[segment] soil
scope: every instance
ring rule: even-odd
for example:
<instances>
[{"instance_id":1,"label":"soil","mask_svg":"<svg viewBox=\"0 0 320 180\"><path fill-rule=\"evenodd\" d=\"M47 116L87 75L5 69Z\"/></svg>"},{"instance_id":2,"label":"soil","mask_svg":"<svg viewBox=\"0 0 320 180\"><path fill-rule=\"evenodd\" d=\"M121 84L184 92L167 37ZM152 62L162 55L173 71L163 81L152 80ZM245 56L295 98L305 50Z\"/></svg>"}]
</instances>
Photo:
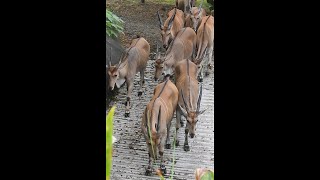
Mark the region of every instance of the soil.
<instances>
[{"instance_id":1,"label":"soil","mask_svg":"<svg viewBox=\"0 0 320 180\"><path fill-rule=\"evenodd\" d=\"M128 47L132 40L138 35L145 38L149 43L152 51L156 51L156 42L161 43L161 38L159 26L159 22L156 14L158 10L162 17L163 21L166 19L166 12L175 6L172 4L164 4L159 1L153 1L147 0L144 4L139 0L112 0L107 2L107 8L109 9L118 16L124 21L124 35L120 35L119 39L120 39L121 43L124 47Z\"/></svg>"}]
</instances>

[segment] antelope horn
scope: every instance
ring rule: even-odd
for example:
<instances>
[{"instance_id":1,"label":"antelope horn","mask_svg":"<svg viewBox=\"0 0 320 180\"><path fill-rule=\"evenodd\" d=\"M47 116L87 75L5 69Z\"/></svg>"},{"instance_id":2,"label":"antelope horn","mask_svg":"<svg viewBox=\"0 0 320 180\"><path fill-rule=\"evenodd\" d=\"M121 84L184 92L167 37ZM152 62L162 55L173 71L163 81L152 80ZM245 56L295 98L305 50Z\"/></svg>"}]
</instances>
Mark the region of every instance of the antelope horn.
<instances>
[{"instance_id":1,"label":"antelope horn","mask_svg":"<svg viewBox=\"0 0 320 180\"><path fill-rule=\"evenodd\" d=\"M174 17L175 19L176 12L176 8L173 9L175 9L174 13L171 17L168 24L168 28L170 29L173 23Z\"/></svg>"},{"instance_id":2,"label":"antelope horn","mask_svg":"<svg viewBox=\"0 0 320 180\"><path fill-rule=\"evenodd\" d=\"M109 67L111 67L111 63L112 53L111 55L112 51L112 47L110 45L110 54L109 63Z\"/></svg>"},{"instance_id":3,"label":"antelope horn","mask_svg":"<svg viewBox=\"0 0 320 180\"><path fill-rule=\"evenodd\" d=\"M189 112L186 101L185 100L182 89L181 88L181 93L184 104L187 112Z\"/></svg>"},{"instance_id":4,"label":"antelope horn","mask_svg":"<svg viewBox=\"0 0 320 180\"><path fill-rule=\"evenodd\" d=\"M160 52L159 51L159 44L157 42L157 46L156 53Z\"/></svg>"},{"instance_id":5,"label":"antelope horn","mask_svg":"<svg viewBox=\"0 0 320 180\"><path fill-rule=\"evenodd\" d=\"M200 15L200 13L202 8L203 0L202 0L201 5L200 3L198 14L198 18Z\"/></svg>"},{"instance_id":6,"label":"antelope horn","mask_svg":"<svg viewBox=\"0 0 320 180\"><path fill-rule=\"evenodd\" d=\"M156 59L160 59L161 57L161 52L159 52L159 44L157 42L157 48L156 55Z\"/></svg>"},{"instance_id":7,"label":"antelope horn","mask_svg":"<svg viewBox=\"0 0 320 180\"><path fill-rule=\"evenodd\" d=\"M125 57L127 55L127 51L121 55L119 62L117 65L117 67L119 67L122 61Z\"/></svg>"},{"instance_id":8,"label":"antelope horn","mask_svg":"<svg viewBox=\"0 0 320 180\"><path fill-rule=\"evenodd\" d=\"M203 0L202 1L200 5L200 10L203 4Z\"/></svg>"},{"instance_id":9,"label":"antelope horn","mask_svg":"<svg viewBox=\"0 0 320 180\"><path fill-rule=\"evenodd\" d=\"M200 105L202 94L202 83L201 83L199 97L198 96L197 108L197 112L201 111L200 110Z\"/></svg>"},{"instance_id":10,"label":"antelope horn","mask_svg":"<svg viewBox=\"0 0 320 180\"><path fill-rule=\"evenodd\" d=\"M160 24L159 25L161 30L163 27L163 23L161 17L159 13L159 9L157 12L157 13Z\"/></svg>"}]
</instances>

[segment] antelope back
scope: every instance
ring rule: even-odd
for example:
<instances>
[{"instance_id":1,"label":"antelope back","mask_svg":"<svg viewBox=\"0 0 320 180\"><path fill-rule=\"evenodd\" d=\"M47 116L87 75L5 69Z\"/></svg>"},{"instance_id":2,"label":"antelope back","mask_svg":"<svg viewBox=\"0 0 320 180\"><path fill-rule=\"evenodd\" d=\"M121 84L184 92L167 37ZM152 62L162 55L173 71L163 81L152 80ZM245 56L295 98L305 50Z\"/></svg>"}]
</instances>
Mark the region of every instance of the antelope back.
<instances>
[{"instance_id":1,"label":"antelope back","mask_svg":"<svg viewBox=\"0 0 320 180\"><path fill-rule=\"evenodd\" d=\"M182 10L176 9L176 14L172 22L171 31L173 38L178 32L178 31L184 27L184 14ZM174 15L174 13L175 9L171 9L167 14L167 18L168 17L164 23L164 29L162 30L167 31L169 27L170 18Z\"/></svg>"},{"instance_id":2,"label":"antelope back","mask_svg":"<svg viewBox=\"0 0 320 180\"><path fill-rule=\"evenodd\" d=\"M176 79L177 81L183 77L186 77L188 73L187 67L188 67L187 65L187 61L190 61L188 62L189 64L189 76L194 79L198 78L197 77L197 72L198 68L196 64L195 64L190 60L185 59L181 61L177 63L177 64L175 68L175 73Z\"/></svg>"},{"instance_id":3,"label":"antelope back","mask_svg":"<svg viewBox=\"0 0 320 180\"><path fill-rule=\"evenodd\" d=\"M148 42L142 37L135 39L133 39L129 48L128 49L128 54L124 56L127 57L122 61L128 61L129 67L128 71L132 72L129 74L134 74L143 68L146 67L150 52L150 46Z\"/></svg>"},{"instance_id":4,"label":"antelope back","mask_svg":"<svg viewBox=\"0 0 320 180\"><path fill-rule=\"evenodd\" d=\"M163 70L165 74L170 74L170 68L175 68L176 64L180 61L184 59L188 59L191 58L194 49L196 45L196 35L194 31L189 27L187 27L180 30L177 36L168 49L164 60L164 65Z\"/></svg>"},{"instance_id":5,"label":"antelope back","mask_svg":"<svg viewBox=\"0 0 320 180\"><path fill-rule=\"evenodd\" d=\"M214 17L210 15L211 16L207 16L203 17L202 21L198 29L197 34L197 41L203 42L201 41L205 40L208 40L210 44L212 41L213 43L214 35ZM202 37L203 36L205 37Z\"/></svg>"},{"instance_id":6,"label":"antelope back","mask_svg":"<svg viewBox=\"0 0 320 180\"><path fill-rule=\"evenodd\" d=\"M156 108L153 108L159 106L160 105L156 103L161 103L161 107L163 110L161 114L161 117L165 119L166 119L167 122L170 121L175 111L178 101L178 91L175 85L169 80L168 80L166 85L165 86L165 82L163 82L159 84L155 87L154 94L147 106L147 109L151 110L152 108L153 110ZM156 118L158 117L154 117L152 118ZM160 99L161 97L161 101Z\"/></svg>"}]
</instances>

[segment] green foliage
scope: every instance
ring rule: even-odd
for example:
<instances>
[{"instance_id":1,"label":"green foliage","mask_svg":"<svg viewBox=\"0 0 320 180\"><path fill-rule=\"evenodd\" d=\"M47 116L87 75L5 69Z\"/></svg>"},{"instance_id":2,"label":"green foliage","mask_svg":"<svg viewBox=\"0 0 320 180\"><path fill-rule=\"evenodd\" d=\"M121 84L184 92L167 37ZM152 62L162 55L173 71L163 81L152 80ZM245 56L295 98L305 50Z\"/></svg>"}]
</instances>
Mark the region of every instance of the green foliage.
<instances>
[{"instance_id":1,"label":"green foliage","mask_svg":"<svg viewBox=\"0 0 320 180\"><path fill-rule=\"evenodd\" d=\"M201 180L214 180L214 172L212 171L209 171L205 172L205 173L201 178Z\"/></svg>"},{"instance_id":2,"label":"green foliage","mask_svg":"<svg viewBox=\"0 0 320 180\"><path fill-rule=\"evenodd\" d=\"M115 108L116 107L112 107L107 116L106 121L106 180L110 180L110 175L112 164L112 143L113 125L113 119Z\"/></svg>"},{"instance_id":3,"label":"green foliage","mask_svg":"<svg viewBox=\"0 0 320 180\"><path fill-rule=\"evenodd\" d=\"M116 15L111 12L112 11L106 10L106 32L108 36L113 38L118 37L119 34L122 33L123 33L123 25L124 21Z\"/></svg>"},{"instance_id":4,"label":"green foliage","mask_svg":"<svg viewBox=\"0 0 320 180\"><path fill-rule=\"evenodd\" d=\"M213 4L210 3L210 0L203 0L203 2L202 6L208 13L212 8L213 10ZM196 7L199 7L202 1L202 0L197 0L196 3Z\"/></svg>"}]
</instances>

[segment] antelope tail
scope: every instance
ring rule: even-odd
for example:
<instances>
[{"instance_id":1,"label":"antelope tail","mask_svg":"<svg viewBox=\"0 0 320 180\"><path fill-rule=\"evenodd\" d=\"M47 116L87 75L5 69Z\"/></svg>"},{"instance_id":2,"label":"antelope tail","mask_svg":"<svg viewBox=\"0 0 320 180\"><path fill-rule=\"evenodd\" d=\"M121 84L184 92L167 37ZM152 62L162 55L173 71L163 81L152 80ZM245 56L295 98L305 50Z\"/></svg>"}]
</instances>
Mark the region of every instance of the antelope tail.
<instances>
[{"instance_id":1,"label":"antelope tail","mask_svg":"<svg viewBox=\"0 0 320 180\"><path fill-rule=\"evenodd\" d=\"M208 44L208 41L204 41L206 42L202 42L199 49L198 50L197 58L195 59L200 60L204 57L204 54Z\"/></svg>"}]
</instances>

